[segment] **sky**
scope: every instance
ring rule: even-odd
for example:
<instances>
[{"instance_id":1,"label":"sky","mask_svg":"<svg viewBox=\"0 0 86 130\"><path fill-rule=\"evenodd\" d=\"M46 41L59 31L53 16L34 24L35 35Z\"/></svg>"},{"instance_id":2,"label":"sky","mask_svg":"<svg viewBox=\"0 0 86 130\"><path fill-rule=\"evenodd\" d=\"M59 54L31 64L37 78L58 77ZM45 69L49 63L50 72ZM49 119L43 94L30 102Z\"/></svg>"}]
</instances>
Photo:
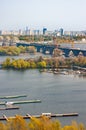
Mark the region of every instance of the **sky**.
<instances>
[{"instance_id":1,"label":"sky","mask_svg":"<svg viewBox=\"0 0 86 130\"><path fill-rule=\"evenodd\" d=\"M40 30L44 28L42 27L46 27L48 31L49 30L57 30L61 28L62 28L66 31L70 31L74 30L75 31L79 31L86 30L86 0L0 0L0 30L13 30L24 29L27 27L30 29L38 29Z\"/></svg>"}]
</instances>

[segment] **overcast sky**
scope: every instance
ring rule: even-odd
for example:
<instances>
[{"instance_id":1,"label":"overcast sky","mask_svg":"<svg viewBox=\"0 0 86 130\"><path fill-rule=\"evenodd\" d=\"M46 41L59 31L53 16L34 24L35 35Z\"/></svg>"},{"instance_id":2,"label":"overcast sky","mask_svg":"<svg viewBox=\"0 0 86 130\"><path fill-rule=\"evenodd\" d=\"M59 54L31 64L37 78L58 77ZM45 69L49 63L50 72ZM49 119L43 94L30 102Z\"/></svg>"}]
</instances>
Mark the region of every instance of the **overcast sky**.
<instances>
[{"instance_id":1,"label":"overcast sky","mask_svg":"<svg viewBox=\"0 0 86 130\"><path fill-rule=\"evenodd\" d=\"M40 30L44 27L45 27L49 30L53 30L57 29L62 28L65 30L77 30L75 31L82 30L86 30L86 0L0 0L0 30L12 30L25 29L27 25L29 29L40 29Z\"/></svg>"}]
</instances>

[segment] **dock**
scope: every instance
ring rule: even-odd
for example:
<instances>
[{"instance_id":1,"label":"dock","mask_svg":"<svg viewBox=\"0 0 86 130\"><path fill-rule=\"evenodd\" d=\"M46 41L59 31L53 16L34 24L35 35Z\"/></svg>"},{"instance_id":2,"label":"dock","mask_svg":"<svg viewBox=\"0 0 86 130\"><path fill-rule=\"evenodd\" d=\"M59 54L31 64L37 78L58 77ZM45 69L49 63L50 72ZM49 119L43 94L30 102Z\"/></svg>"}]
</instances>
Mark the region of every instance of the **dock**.
<instances>
[{"instance_id":1,"label":"dock","mask_svg":"<svg viewBox=\"0 0 86 130\"><path fill-rule=\"evenodd\" d=\"M19 109L19 107L17 106L13 106L11 107L7 107L3 108L5 107L1 108L0 109L1 110L12 110Z\"/></svg>"},{"instance_id":2,"label":"dock","mask_svg":"<svg viewBox=\"0 0 86 130\"><path fill-rule=\"evenodd\" d=\"M0 96L0 99L9 99L16 98L27 97L27 95L14 95L12 96Z\"/></svg>"},{"instance_id":3,"label":"dock","mask_svg":"<svg viewBox=\"0 0 86 130\"><path fill-rule=\"evenodd\" d=\"M24 101L14 101L13 105L14 104L20 104L33 103L41 103L41 100L28 100Z\"/></svg>"},{"instance_id":4,"label":"dock","mask_svg":"<svg viewBox=\"0 0 86 130\"><path fill-rule=\"evenodd\" d=\"M8 102L0 102L0 105L13 104L11 105L16 104L20 104L33 103L41 103L41 100L26 100L22 101L14 101L10 102L12 101Z\"/></svg>"},{"instance_id":5,"label":"dock","mask_svg":"<svg viewBox=\"0 0 86 130\"><path fill-rule=\"evenodd\" d=\"M71 113L59 114L46 113L42 113L43 117L44 116L57 117L63 117L74 116L78 116L80 114L76 113Z\"/></svg>"},{"instance_id":6,"label":"dock","mask_svg":"<svg viewBox=\"0 0 86 130\"><path fill-rule=\"evenodd\" d=\"M24 120L25 119L29 119L33 117L40 118L43 116L49 117L49 118L62 117L68 117L75 116L79 116L79 114L77 113L72 113L58 114L47 113L43 113L40 115L33 115L27 114L24 116L22 116ZM13 119L17 117L16 116L10 117L5 116L7 115L2 115L4 116L0 117L0 120L7 120L7 122L9 118Z\"/></svg>"}]
</instances>

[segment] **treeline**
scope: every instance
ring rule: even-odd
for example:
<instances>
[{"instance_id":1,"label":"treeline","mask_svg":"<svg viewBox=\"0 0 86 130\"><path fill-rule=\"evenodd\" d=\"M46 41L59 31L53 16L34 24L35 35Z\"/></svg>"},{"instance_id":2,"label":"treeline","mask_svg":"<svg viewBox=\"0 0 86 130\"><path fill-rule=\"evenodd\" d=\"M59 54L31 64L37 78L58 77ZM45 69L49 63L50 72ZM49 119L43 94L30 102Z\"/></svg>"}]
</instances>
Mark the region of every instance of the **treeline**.
<instances>
[{"instance_id":1,"label":"treeline","mask_svg":"<svg viewBox=\"0 0 86 130\"><path fill-rule=\"evenodd\" d=\"M3 69L4 68L8 68L19 69L23 69L36 68L46 68L46 62L44 61L40 61L38 62L32 59L27 60L21 59L13 59L7 58L2 64Z\"/></svg>"},{"instance_id":2,"label":"treeline","mask_svg":"<svg viewBox=\"0 0 86 130\"><path fill-rule=\"evenodd\" d=\"M8 121L5 123L0 122L0 130L86 130L86 128L84 124L83 123L79 123L78 125L78 123L74 121L69 125L62 126L60 122L61 121L56 120L52 120L44 116L43 116L40 118L31 117L30 120L31 121L28 121L24 120L21 116L17 115L16 116L15 118L8 118Z\"/></svg>"},{"instance_id":3,"label":"treeline","mask_svg":"<svg viewBox=\"0 0 86 130\"><path fill-rule=\"evenodd\" d=\"M64 36L50 35L51 36L45 35L29 35L31 36L27 35L23 35L25 36L21 35L17 38L19 38L19 40L29 42L37 42L41 41L39 42L44 41L50 41L55 40L57 44L58 43L72 43L74 41L78 41L83 39L81 38L85 38L86 40L86 36L70 36L72 37L68 36Z\"/></svg>"},{"instance_id":4,"label":"treeline","mask_svg":"<svg viewBox=\"0 0 86 130\"><path fill-rule=\"evenodd\" d=\"M36 42L47 41L51 41L53 37L51 36L47 36L39 35L35 36L37 35L33 35L27 36L28 35L25 36L21 35L20 37L19 35L19 40L20 40L28 42Z\"/></svg>"},{"instance_id":5,"label":"treeline","mask_svg":"<svg viewBox=\"0 0 86 130\"><path fill-rule=\"evenodd\" d=\"M36 51L35 47L31 46L32 47L27 46L29 47L18 46L20 47L12 46L0 46L0 55L3 56L17 56L21 53L35 53Z\"/></svg>"},{"instance_id":6,"label":"treeline","mask_svg":"<svg viewBox=\"0 0 86 130\"><path fill-rule=\"evenodd\" d=\"M28 35L24 36L20 35L22 36L19 36L19 40L29 42L38 42L47 41L45 42L55 40L57 44L58 43L70 43L74 41L75 39L76 41L76 39L72 37L71 39L69 36L61 36L63 37L58 36L54 36L50 35L52 36L49 36L45 35L47 36L43 35L37 35L39 36L34 35L26 36ZM79 39L78 37L77 39Z\"/></svg>"},{"instance_id":7,"label":"treeline","mask_svg":"<svg viewBox=\"0 0 86 130\"><path fill-rule=\"evenodd\" d=\"M70 67L75 66L86 67L86 57L81 56L73 58L61 58L63 57L59 58L61 57L54 58L56 57L52 58L54 57L50 58L43 58L41 55L39 58L33 59L15 59L11 58L13 59L8 58L2 63L2 67L5 68L19 69L23 69L36 68L61 68L59 67L66 68L64 67L68 68L72 68Z\"/></svg>"}]
</instances>

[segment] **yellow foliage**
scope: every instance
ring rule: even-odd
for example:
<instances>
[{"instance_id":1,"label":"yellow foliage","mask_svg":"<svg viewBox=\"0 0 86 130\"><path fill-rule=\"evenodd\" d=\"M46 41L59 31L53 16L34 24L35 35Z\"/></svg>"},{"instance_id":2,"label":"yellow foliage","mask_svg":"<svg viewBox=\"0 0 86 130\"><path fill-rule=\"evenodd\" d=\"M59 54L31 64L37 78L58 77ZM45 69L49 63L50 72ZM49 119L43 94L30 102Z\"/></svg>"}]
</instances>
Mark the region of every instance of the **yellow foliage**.
<instances>
[{"instance_id":1,"label":"yellow foliage","mask_svg":"<svg viewBox=\"0 0 86 130\"><path fill-rule=\"evenodd\" d=\"M6 130L28 130L28 125L26 121L20 116L18 115L15 116L17 117L12 119L12 118L7 119L9 120L6 125L8 129Z\"/></svg>"},{"instance_id":2,"label":"yellow foliage","mask_svg":"<svg viewBox=\"0 0 86 130\"><path fill-rule=\"evenodd\" d=\"M0 130L7 130L7 128L5 124L1 122L0 123Z\"/></svg>"},{"instance_id":3,"label":"yellow foliage","mask_svg":"<svg viewBox=\"0 0 86 130\"><path fill-rule=\"evenodd\" d=\"M42 117L38 119L33 117L32 117L30 122L29 125L30 130L62 130L60 129L60 125L59 121L53 121L47 117L46 116L42 116Z\"/></svg>"},{"instance_id":4,"label":"yellow foliage","mask_svg":"<svg viewBox=\"0 0 86 130\"><path fill-rule=\"evenodd\" d=\"M83 123L78 124L78 123L74 121L74 122L71 123L71 125L66 125L63 127L62 127L60 122L57 120L52 120L45 116L41 116L40 118L31 117L29 121L29 122L25 120L24 120L22 116L16 115L16 117L14 118L8 118L8 121L5 123L0 122L0 130L86 130L86 129Z\"/></svg>"}]
</instances>

